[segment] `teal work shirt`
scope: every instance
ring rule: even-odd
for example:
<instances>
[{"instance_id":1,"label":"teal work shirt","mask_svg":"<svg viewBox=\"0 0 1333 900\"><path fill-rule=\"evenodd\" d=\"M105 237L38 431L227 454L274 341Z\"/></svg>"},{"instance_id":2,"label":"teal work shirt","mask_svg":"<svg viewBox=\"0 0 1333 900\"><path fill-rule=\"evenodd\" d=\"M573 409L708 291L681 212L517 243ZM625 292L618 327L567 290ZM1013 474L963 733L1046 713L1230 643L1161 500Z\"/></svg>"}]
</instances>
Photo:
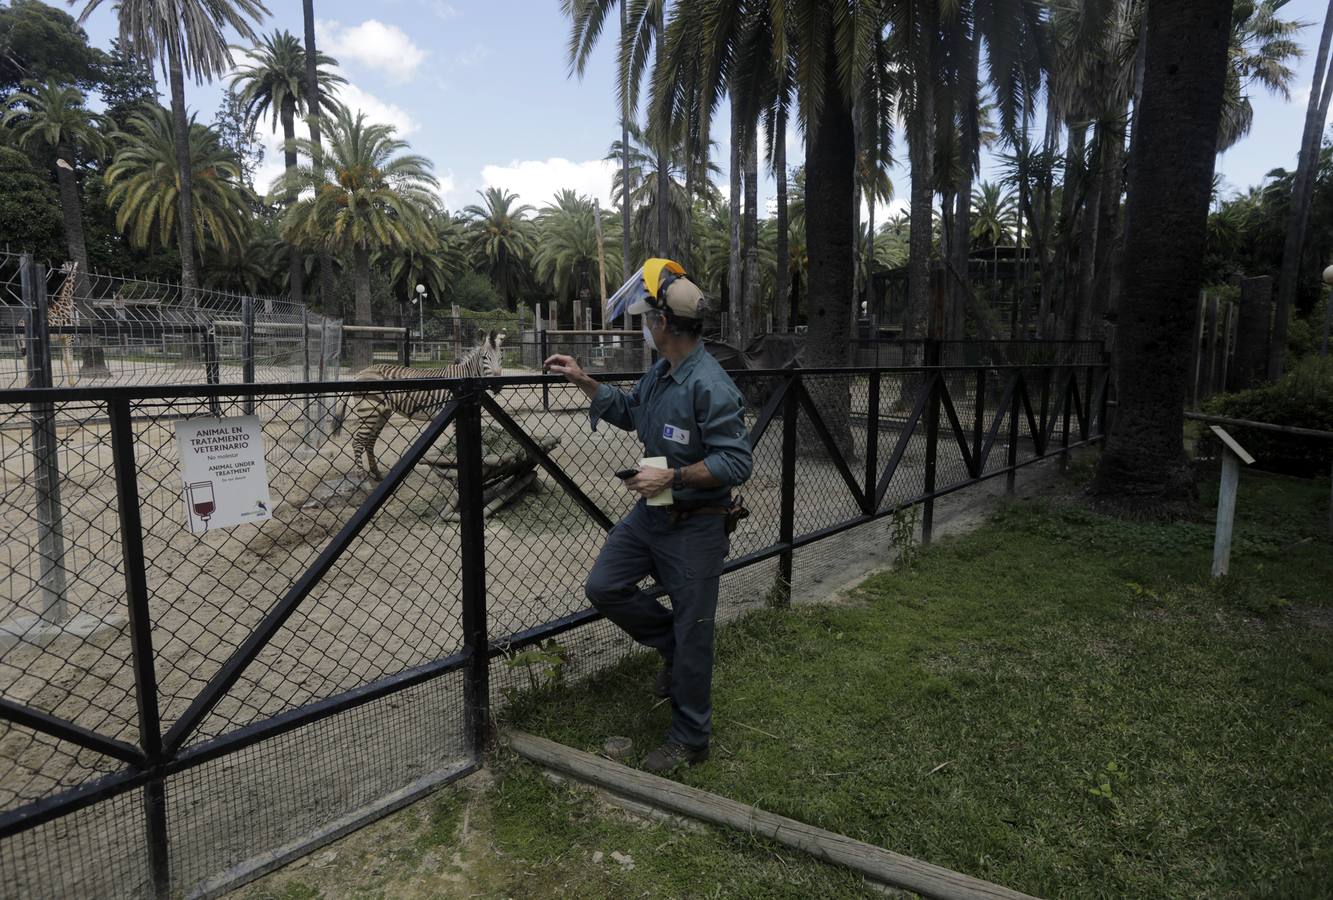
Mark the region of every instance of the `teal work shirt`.
<instances>
[{"instance_id":1,"label":"teal work shirt","mask_svg":"<svg viewBox=\"0 0 1333 900\"><path fill-rule=\"evenodd\" d=\"M603 420L625 431L635 430L644 445L646 457L666 456L669 467L684 467L702 461L721 486L714 488L673 490L674 500L695 501L723 498L751 476L752 458L748 432L743 421L743 399L734 382L701 343L673 370L665 358L657 360L629 393L605 384L600 385L590 405L590 419L593 429Z\"/></svg>"}]
</instances>

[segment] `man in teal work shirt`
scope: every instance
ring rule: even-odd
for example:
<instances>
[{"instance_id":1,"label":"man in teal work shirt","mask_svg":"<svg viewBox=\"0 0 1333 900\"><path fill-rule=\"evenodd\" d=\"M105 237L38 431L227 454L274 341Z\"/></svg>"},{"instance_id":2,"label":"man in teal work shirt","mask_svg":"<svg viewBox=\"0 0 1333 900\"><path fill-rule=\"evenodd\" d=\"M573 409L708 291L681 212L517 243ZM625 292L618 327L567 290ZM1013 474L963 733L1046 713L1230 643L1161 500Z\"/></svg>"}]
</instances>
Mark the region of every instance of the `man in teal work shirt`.
<instances>
[{"instance_id":1,"label":"man in teal work shirt","mask_svg":"<svg viewBox=\"0 0 1333 900\"><path fill-rule=\"evenodd\" d=\"M752 466L751 448L743 417L743 398L733 381L704 347L701 336L704 296L673 262L666 268L645 267L647 285L642 298L627 310L645 317L645 337L659 352L660 358L629 393L596 382L569 356L555 355L546 360L547 370L564 376L589 396L591 425L604 421L625 431L636 430L648 457L666 457L667 468L643 467L624 484L641 496L629 514L613 528L588 578L586 593L593 606L640 643L658 651L664 659L654 692L672 700L672 722L664 743L645 757L643 768L661 774L706 760L711 730L711 682L714 648L714 621L721 569L729 547L728 512L732 506L731 490L749 478ZM649 573L656 577L672 600L670 610L637 586ZM648 506L645 499L672 488L671 506Z\"/></svg>"}]
</instances>

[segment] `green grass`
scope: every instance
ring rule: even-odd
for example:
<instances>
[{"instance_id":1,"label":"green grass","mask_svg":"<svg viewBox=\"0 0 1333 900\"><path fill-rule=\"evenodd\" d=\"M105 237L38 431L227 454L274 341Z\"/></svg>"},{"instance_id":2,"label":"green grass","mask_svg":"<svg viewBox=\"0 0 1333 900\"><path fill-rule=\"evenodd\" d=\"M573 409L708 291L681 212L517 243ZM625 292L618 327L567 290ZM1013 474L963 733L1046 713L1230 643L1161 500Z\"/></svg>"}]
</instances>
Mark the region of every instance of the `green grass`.
<instances>
[{"instance_id":1,"label":"green grass","mask_svg":"<svg viewBox=\"0 0 1333 900\"><path fill-rule=\"evenodd\" d=\"M717 652L714 759L681 779L722 795L1022 890L1045 896L1323 896L1333 876L1333 551L1326 535L1328 485L1247 473L1242 478L1231 578L1209 580L1213 527L1206 521L1159 525L1109 519L1072 502L1011 502L980 531L933 546L909 571L873 576L848 604L759 613L721 632ZM639 749L653 747L669 716L648 694L654 660L643 655L574 688L544 690L511 710L512 725L591 751L609 734L629 734ZM1215 485L1203 486L1201 520L1216 503ZM673 894L688 895L694 882L683 875Z\"/></svg>"}]
</instances>

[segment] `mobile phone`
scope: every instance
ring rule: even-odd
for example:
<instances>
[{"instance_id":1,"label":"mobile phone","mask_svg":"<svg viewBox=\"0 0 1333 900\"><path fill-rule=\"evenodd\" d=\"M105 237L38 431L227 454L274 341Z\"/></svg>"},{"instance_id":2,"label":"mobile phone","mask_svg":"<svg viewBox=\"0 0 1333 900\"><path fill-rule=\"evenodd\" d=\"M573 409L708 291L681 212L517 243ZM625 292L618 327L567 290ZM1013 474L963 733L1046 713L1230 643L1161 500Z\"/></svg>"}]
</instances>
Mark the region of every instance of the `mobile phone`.
<instances>
[{"instance_id":1,"label":"mobile phone","mask_svg":"<svg viewBox=\"0 0 1333 900\"><path fill-rule=\"evenodd\" d=\"M615 473L616 477L622 480L625 480L633 477L639 473L639 469L635 468L621 469Z\"/></svg>"}]
</instances>

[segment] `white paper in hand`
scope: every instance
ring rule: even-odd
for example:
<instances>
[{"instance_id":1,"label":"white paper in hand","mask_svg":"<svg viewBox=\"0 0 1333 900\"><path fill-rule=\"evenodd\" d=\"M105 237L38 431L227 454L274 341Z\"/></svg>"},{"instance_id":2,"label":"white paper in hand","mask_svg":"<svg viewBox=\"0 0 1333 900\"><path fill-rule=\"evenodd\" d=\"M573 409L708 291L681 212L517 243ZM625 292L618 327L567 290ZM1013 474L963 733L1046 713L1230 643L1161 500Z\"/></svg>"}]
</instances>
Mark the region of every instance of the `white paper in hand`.
<instances>
[{"instance_id":1,"label":"white paper in hand","mask_svg":"<svg viewBox=\"0 0 1333 900\"><path fill-rule=\"evenodd\" d=\"M648 498L646 502L650 506L667 506L673 503L672 489L668 486L661 492ZM639 458L637 465L641 468L645 466L660 468L667 468L667 459L663 456Z\"/></svg>"}]
</instances>

